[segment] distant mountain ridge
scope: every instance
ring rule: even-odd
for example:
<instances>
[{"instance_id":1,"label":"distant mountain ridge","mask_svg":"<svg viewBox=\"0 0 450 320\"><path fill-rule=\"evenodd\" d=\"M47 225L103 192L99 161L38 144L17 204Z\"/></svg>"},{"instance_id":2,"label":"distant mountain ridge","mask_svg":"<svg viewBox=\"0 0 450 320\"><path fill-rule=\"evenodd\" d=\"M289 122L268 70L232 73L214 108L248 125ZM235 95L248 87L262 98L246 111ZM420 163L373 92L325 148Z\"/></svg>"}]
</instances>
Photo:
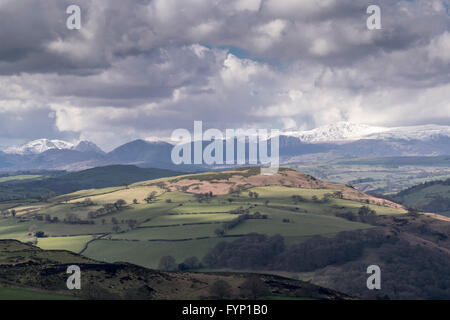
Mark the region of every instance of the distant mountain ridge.
<instances>
[{"instance_id":1,"label":"distant mountain ridge","mask_svg":"<svg viewBox=\"0 0 450 320\"><path fill-rule=\"evenodd\" d=\"M436 125L431 124L418 126L392 127L387 127L373 126L348 122L338 122L333 124L323 126L310 130L296 131L290 130L281 132L280 136L292 137L298 139L303 143L325 143L348 142L365 139L374 140L417 140L422 141L435 140L444 137L450 137L450 126ZM104 151L92 142L84 140L76 144L61 140L38 139L22 145L5 148L3 152L9 154L19 154L21 155L42 153L51 149L64 150L74 150L84 152L93 152L104 153ZM120 153L120 149L129 148L133 145L149 143L159 147L163 151L172 145L167 142L154 138L144 140L140 139L127 143L113 150L112 153Z\"/></svg>"},{"instance_id":2,"label":"distant mountain ridge","mask_svg":"<svg viewBox=\"0 0 450 320\"><path fill-rule=\"evenodd\" d=\"M280 164L289 164L307 161L328 160L340 158L418 156L437 156L450 155L450 126L429 125L409 127L387 128L341 122L334 124L307 131L285 131L279 137ZM223 165L176 165L171 161L172 144L161 141L135 140L122 145L108 153L104 152L92 142L82 141L75 145L71 143L59 140L39 139L18 147L7 148L0 152L0 171L12 171L36 169L42 169L76 171L101 166L120 164L130 164L142 167L147 167L186 171L193 171L217 169L227 167ZM211 143L208 141L203 141L203 149Z\"/></svg>"}]
</instances>

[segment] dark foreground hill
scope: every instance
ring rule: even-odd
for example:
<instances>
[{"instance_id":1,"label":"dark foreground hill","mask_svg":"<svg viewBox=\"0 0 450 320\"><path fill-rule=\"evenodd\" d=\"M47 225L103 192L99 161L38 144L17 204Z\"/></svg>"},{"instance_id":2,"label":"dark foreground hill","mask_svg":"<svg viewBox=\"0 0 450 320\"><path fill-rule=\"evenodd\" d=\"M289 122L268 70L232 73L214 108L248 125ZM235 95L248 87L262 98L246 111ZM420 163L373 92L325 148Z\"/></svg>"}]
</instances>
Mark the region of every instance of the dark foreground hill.
<instances>
[{"instance_id":1,"label":"dark foreground hill","mask_svg":"<svg viewBox=\"0 0 450 320\"><path fill-rule=\"evenodd\" d=\"M257 270L267 272L283 272L306 279L310 279L312 283L365 299L387 298L392 299L423 299L427 300L450 299L450 221L424 215L409 214L398 216L377 216L370 222L374 228L364 230L346 231L333 236L316 236L290 246L283 245L283 238L279 236L250 235L230 242L222 242L209 251L203 260L204 265L211 269L218 268L230 270ZM369 265L378 265L381 271L381 290L368 290L366 283L368 276L366 270Z\"/></svg>"},{"instance_id":2,"label":"dark foreground hill","mask_svg":"<svg viewBox=\"0 0 450 320\"><path fill-rule=\"evenodd\" d=\"M36 290L37 295L42 291L77 297L84 299L210 299L215 298L224 291L211 289L218 280L225 281L229 286L227 297L237 299L277 297L282 298L321 299L350 299L345 295L305 282L269 275L264 275L229 273L193 273L181 272L171 273L152 270L126 263L104 263L95 261L67 251L45 251L33 246L12 240L0 240L0 292L6 288L18 288L24 290ZM81 270L81 290L67 290L66 283L68 277L66 270L69 265L78 265Z\"/></svg>"}]
</instances>

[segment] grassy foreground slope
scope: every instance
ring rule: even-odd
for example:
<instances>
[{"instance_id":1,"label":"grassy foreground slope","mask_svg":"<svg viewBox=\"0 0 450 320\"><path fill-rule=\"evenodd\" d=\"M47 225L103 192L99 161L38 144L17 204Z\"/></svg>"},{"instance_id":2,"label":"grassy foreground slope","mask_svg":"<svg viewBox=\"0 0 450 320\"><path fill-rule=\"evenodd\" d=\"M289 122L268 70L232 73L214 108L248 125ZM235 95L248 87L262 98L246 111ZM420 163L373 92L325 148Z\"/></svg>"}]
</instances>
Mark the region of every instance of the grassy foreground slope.
<instances>
[{"instance_id":1,"label":"grassy foreground slope","mask_svg":"<svg viewBox=\"0 0 450 320\"><path fill-rule=\"evenodd\" d=\"M243 168L228 171L171 177L145 181L123 186L84 190L62 195L35 203L16 203L14 207L15 217L8 213L0 219L0 239L15 239L36 244L44 249L64 249L79 253L91 258L110 262L125 261L153 268L157 267L162 256L171 255L179 262L194 256L200 259L219 241L229 241L254 232L269 235L279 234L284 237L287 244L299 243L315 235L333 236L338 232L371 228L368 224L341 218L343 214L356 214L363 205L382 215L402 214L406 212L403 207L392 202L367 195L347 186L324 182L294 170L281 168L278 174L270 176L259 175L259 168Z\"/></svg>"},{"instance_id":2,"label":"grassy foreground slope","mask_svg":"<svg viewBox=\"0 0 450 320\"><path fill-rule=\"evenodd\" d=\"M15 288L4 288L0 287L0 300L71 300L76 299L76 297L70 296L64 294L56 293L33 289Z\"/></svg>"}]
</instances>

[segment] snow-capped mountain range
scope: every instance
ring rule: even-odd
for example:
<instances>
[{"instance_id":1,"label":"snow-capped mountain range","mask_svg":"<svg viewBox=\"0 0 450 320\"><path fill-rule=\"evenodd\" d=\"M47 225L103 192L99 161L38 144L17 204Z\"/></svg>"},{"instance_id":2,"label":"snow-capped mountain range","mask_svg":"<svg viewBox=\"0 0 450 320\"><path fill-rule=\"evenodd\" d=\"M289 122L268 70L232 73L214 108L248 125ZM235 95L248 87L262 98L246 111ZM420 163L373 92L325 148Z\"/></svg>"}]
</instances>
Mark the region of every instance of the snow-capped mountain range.
<instances>
[{"instance_id":1,"label":"snow-capped mountain range","mask_svg":"<svg viewBox=\"0 0 450 320\"><path fill-rule=\"evenodd\" d=\"M343 122L333 124L306 131L286 131L281 133L280 140L280 163L284 164L353 157L434 156L450 155L450 126L430 125L389 128ZM67 170L71 171L116 164L130 164L148 167L182 170L176 165L172 162L171 155L173 145L168 142L137 140L126 143L107 153L104 152L92 142L84 141L73 143L60 140L39 139L20 146L8 147L0 152L0 172L35 169ZM199 170L199 168L186 166L185 170Z\"/></svg>"},{"instance_id":2,"label":"snow-capped mountain range","mask_svg":"<svg viewBox=\"0 0 450 320\"><path fill-rule=\"evenodd\" d=\"M358 124L347 122L336 122L338 123L322 126L311 130L301 131L284 131L280 135L298 138L301 142L314 144L319 143L345 143L365 139L386 141L387 140L411 140L426 141L433 140L444 137L450 138L450 126L434 125L409 126L405 127L383 127ZM82 152L89 152L104 153L100 148L90 141L81 141L76 144L61 140L38 139L19 146L9 147L1 151L8 154L27 155L39 154L52 149L63 150L74 150ZM151 143L161 142L154 138L145 140Z\"/></svg>"},{"instance_id":3,"label":"snow-capped mountain range","mask_svg":"<svg viewBox=\"0 0 450 320\"><path fill-rule=\"evenodd\" d=\"M61 140L38 139L22 145L9 147L3 150L3 152L8 154L25 155L39 154L49 150L74 150L84 152L95 152L102 153L103 151L97 146L93 143L89 141L81 141L76 144Z\"/></svg>"},{"instance_id":4,"label":"snow-capped mountain range","mask_svg":"<svg viewBox=\"0 0 450 320\"><path fill-rule=\"evenodd\" d=\"M348 142L362 139L381 140L418 140L423 141L432 140L441 137L450 137L450 126L434 125L411 126L403 127L384 127L372 126L361 124L357 124L346 122L336 122L338 123L328 125L305 131L286 131L282 135L292 136L297 138L306 143L319 143Z\"/></svg>"}]
</instances>

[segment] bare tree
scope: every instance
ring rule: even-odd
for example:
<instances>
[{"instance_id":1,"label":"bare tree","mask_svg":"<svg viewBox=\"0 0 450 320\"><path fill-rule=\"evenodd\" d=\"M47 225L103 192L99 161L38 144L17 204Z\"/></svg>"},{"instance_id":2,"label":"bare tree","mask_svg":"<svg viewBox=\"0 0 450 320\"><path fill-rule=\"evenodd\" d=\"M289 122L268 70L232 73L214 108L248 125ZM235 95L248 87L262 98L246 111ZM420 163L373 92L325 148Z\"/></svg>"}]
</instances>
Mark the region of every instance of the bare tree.
<instances>
[{"instance_id":1,"label":"bare tree","mask_svg":"<svg viewBox=\"0 0 450 320\"><path fill-rule=\"evenodd\" d=\"M166 271L173 271L177 269L177 266L175 258L169 255L167 256L163 256L160 260L158 267L158 269Z\"/></svg>"}]
</instances>

